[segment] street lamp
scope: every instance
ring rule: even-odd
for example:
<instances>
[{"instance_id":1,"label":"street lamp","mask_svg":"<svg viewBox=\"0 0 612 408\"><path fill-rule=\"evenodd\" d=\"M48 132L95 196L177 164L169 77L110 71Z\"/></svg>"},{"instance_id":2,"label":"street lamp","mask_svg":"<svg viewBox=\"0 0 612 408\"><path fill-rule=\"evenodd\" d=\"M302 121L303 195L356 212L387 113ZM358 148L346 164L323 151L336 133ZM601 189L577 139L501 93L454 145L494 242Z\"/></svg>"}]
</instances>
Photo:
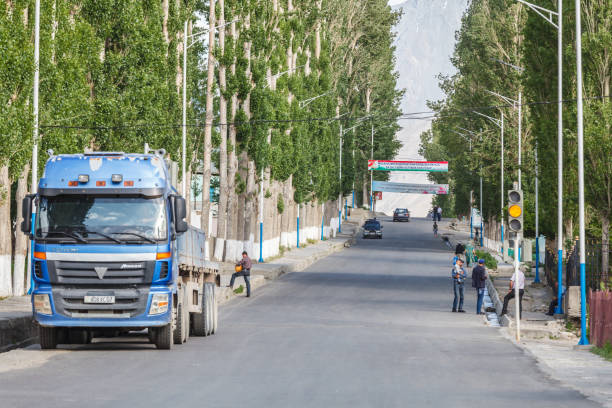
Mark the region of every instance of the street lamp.
<instances>
[{"instance_id":1,"label":"street lamp","mask_svg":"<svg viewBox=\"0 0 612 408\"><path fill-rule=\"evenodd\" d=\"M487 119L500 128L500 134L501 154L500 152L501 160L501 173L500 177L501 181L501 221L501 235L502 253L503 255L504 228L504 165L504 116L502 111L500 120L476 111L473 112Z\"/></svg>"},{"instance_id":2,"label":"street lamp","mask_svg":"<svg viewBox=\"0 0 612 408\"><path fill-rule=\"evenodd\" d=\"M186 177L186 146L187 126L186 122L187 118L187 101L187 50L192 46L206 37L200 37L204 34L209 32L211 28L204 29L198 32L188 35L188 23L187 19L184 23L183 54L183 82L182 105L182 182L181 184L183 197L187 194ZM234 23L238 21L238 19L233 20L222 25L217 26L211 29L218 29ZM188 43L190 39L192 43Z\"/></svg>"},{"instance_id":3,"label":"street lamp","mask_svg":"<svg viewBox=\"0 0 612 408\"><path fill-rule=\"evenodd\" d=\"M562 0L557 0L557 12L529 3L524 0L516 0L519 2L526 5L557 29L558 35L557 41L558 65L558 124L557 128L558 154L558 217L557 228L558 266L557 270L558 290L557 296L558 302L555 311L556 314L562 314L563 310L561 300L563 294L562 289L563 249L563 179L563 124L562 120L563 114L562 109L563 105L562 98L562 13ZM536 231L536 274L538 269L539 257L539 248L538 231ZM554 15L558 18L556 24L553 19ZM537 177L536 179L536 189L537 187ZM536 211L536 217L538 216Z\"/></svg>"}]
</instances>

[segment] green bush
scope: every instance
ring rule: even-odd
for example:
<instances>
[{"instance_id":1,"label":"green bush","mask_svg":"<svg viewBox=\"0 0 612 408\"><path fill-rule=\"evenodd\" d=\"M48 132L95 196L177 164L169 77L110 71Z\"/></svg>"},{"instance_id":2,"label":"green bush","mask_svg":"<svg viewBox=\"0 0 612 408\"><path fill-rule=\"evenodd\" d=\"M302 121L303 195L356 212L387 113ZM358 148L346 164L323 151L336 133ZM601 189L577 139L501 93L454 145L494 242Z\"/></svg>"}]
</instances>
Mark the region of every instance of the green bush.
<instances>
[{"instance_id":1,"label":"green bush","mask_svg":"<svg viewBox=\"0 0 612 408\"><path fill-rule=\"evenodd\" d=\"M479 260L480 259L484 259L485 261L485 266L489 269L497 269L497 262L493 256L489 253L484 251L478 250L476 250L475 253Z\"/></svg>"}]
</instances>

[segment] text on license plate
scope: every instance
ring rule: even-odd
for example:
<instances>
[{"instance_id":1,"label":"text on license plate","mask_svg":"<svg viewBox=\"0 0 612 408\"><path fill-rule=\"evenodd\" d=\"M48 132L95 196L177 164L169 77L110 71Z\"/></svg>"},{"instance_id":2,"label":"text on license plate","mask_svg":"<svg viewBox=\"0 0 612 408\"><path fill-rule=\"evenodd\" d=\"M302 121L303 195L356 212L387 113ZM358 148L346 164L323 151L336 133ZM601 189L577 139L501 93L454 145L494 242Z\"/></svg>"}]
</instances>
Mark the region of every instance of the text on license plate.
<instances>
[{"instance_id":1,"label":"text on license plate","mask_svg":"<svg viewBox=\"0 0 612 408\"><path fill-rule=\"evenodd\" d=\"M84 303L88 303L107 304L111 304L115 303L115 296L85 296L84 301Z\"/></svg>"}]
</instances>

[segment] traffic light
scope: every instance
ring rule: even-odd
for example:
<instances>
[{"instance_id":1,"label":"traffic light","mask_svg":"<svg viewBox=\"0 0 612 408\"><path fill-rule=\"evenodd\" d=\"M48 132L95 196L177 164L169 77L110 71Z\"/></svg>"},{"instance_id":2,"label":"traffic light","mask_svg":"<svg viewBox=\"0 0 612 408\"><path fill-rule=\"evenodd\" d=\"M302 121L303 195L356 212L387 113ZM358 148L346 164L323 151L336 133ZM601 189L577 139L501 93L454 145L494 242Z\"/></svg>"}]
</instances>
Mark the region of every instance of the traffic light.
<instances>
[{"instance_id":1,"label":"traffic light","mask_svg":"<svg viewBox=\"0 0 612 408\"><path fill-rule=\"evenodd\" d=\"M513 189L508 191L508 216L509 214L508 223L509 229L514 232L522 232L523 228L523 192L517 189Z\"/></svg>"}]
</instances>

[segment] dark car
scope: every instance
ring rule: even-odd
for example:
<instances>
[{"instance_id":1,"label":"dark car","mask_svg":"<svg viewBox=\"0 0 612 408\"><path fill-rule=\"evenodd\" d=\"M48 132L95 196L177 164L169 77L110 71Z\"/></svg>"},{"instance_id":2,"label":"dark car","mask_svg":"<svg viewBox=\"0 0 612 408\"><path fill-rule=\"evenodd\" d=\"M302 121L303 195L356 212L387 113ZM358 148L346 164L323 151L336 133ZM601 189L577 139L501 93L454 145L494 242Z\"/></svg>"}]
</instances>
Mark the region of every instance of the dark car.
<instances>
[{"instance_id":1,"label":"dark car","mask_svg":"<svg viewBox=\"0 0 612 408\"><path fill-rule=\"evenodd\" d=\"M394 210L393 217L393 222L400 221L405 221L409 222L410 220L410 215L409 211L405 208L398 208Z\"/></svg>"},{"instance_id":2,"label":"dark car","mask_svg":"<svg viewBox=\"0 0 612 408\"><path fill-rule=\"evenodd\" d=\"M363 238L375 238L382 239L382 227L379 221L375 219L369 219L364 223L363 228Z\"/></svg>"}]
</instances>

